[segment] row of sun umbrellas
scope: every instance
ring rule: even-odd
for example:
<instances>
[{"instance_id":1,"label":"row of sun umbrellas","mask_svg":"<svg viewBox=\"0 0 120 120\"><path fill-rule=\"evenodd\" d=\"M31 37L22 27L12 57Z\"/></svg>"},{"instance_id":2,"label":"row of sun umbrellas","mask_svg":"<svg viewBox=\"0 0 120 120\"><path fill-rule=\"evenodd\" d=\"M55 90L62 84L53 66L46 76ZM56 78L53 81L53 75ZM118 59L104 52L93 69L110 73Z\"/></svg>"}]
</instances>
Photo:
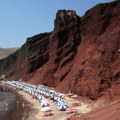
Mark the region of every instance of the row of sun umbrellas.
<instances>
[{"instance_id":1,"label":"row of sun umbrellas","mask_svg":"<svg viewBox=\"0 0 120 120\"><path fill-rule=\"evenodd\" d=\"M65 109L69 107L68 106L64 99L65 95L64 97L64 94L61 93L51 89L46 88L43 86L38 85L40 86L38 86L23 82L19 81L2 81L3 84L6 84L10 87L14 89L17 89L22 90L33 96L33 97L38 99L40 101L42 109L41 107L41 111L44 111L50 109L50 104L48 102L46 98L51 98L57 106L58 106L59 110L67 110Z\"/></svg>"}]
</instances>

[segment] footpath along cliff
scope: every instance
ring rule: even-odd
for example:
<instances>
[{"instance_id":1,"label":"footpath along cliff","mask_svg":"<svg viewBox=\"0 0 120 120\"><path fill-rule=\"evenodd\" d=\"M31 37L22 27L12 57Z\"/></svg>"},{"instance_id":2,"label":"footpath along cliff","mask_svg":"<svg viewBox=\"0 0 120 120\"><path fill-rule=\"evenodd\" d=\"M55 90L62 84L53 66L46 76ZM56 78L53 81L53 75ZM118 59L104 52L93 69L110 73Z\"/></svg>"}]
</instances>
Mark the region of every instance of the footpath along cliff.
<instances>
[{"instance_id":1,"label":"footpath along cliff","mask_svg":"<svg viewBox=\"0 0 120 120\"><path fill-rule=\"evenodd\" d=\"M84 16L80 17L77 15L75 11L69 10L59 10L56 15L56 18L54 24L54 31L47 33L42 33L34 36L27 39L26 43L18 50L14 53L4 59L0 60L0 75L5 74L7 78L16 79L21 79L36 84L42 84L53 87L63 92L67 92L70 91L79 95L86 96L93 100L96 99L107 93L115 98L117 98L120 94L120 33L120 1L115 1L110 3L99 4L87 11Z\"/></svg>"}]
</instances>

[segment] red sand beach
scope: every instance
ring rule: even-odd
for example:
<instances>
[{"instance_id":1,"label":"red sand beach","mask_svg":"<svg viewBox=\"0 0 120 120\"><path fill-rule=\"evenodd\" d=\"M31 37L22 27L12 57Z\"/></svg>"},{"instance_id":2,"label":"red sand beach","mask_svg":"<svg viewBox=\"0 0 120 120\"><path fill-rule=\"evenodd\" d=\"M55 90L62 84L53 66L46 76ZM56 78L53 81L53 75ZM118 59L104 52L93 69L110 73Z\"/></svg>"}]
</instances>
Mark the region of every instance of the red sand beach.
<instances>
[{"instance_id":1,"label":"red sand beach","mask_svg":"<svg viewBox=\"0 0 120 120\"><path fill-rule=\"evenodd\" d=\"M11 114L11 119L5 119L8 120L17 120L15 119L20 120L66 120L72 115L76 113L69 114L68 115L66 111L60 111L56 105L52 100L49 99L51 98L47 98L48 103L49 102L51 110L52 115L50 116L43 116L43 112L41 110L41 105L39 101L27 93L21 90L17 89L12 89L11 92L12 92L18 96L20 98L17 100L21 101L20 105L22 105L22 102L26 100L24 108L20 107L19 109L14 109L14 111L12 115ZM70 108L74 108L77 112L78 113L89 113L87 112L91 111L91 105L88 103L87 102L85 103L82 102L82 100L80 101L82 104L79 106L73 106L72 103L76 101L75 99L71 98L70 98L65 95L65 100Z\"/></svg>"}]
</instances>

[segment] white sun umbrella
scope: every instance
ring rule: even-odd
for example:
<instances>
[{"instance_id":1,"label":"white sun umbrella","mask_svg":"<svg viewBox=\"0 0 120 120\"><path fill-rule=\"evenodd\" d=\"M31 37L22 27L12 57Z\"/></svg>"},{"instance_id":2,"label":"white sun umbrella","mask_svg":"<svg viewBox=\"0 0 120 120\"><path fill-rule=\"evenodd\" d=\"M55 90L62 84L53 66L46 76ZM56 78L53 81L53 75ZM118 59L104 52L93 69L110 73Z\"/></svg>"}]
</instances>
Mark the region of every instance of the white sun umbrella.
<instances>
[{"instance_id":1,"label":"white sun umbrella","mask_svg":"<svg viewBox=\"0 0 120 120\"><path fill-rule=\"evenodd\" d=\"M59 110L66 110L66 108L67 108L65 104L60 104L59 106Z\"/></svg>"},{"instance_id":2,"label":"white sun umbrella","mask_svg":"<svg viewBox=\"0 0 120 120\"><path fill-rule=\"evenodd\" d=\"M50 107L48 106L46 107L41 108L42 113L43 112L47 112L51 111Z\"/></svg>"},{"instance_id":3,"label":"white sun umbrella","mask_svg":"<svg viewBox=\"0 0 120 120\"><path fill-rule=\"evenodd\" d=\"M34 92L32 90L32 94L34 97Z\"/></svg>"},{"instance_id":4,"label":"white sun umbrella","mask_svg":"<svg viewBox=\"0 0 120 120\"><path fill-rule=\"evenodd\" d=\"M45 100L47 99L43 99L42 101L41 99L41 106L44 107L50 106L49 105L49 103Z\"/></svg>"},{"instance_id":5,"label":"white sun umbrella","mask_svg":"<svg viewBox=\"0 0 120 120\"><path fill-rule=\"evenodd\" d=\"M44 99L43 96L39 95L38 96L38 100L43 100Z\"/></svg>"},{"instance_id":6,"label":"white sun umbrella","mask_svg":"<svg viewBox=\"0 0 120 120\"><path fill-rule=\"evenodd\" d=\"M37 96L37 93L35 91L35 96Z\"/></svg>"}]
</instances>

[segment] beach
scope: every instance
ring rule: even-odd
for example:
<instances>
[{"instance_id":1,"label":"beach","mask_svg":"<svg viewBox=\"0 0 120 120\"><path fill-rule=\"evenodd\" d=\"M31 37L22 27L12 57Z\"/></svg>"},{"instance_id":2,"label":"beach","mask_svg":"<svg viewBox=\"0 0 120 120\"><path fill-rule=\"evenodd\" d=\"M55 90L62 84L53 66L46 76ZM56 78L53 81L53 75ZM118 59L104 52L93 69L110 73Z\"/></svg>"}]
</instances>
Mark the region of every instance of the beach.
<instances>
[{"instance_id":1,"label":"beach","mask_svg":"<svg viewBox=\"0 0 120 120\"><path fill-rule=\"evenodd\" d=\"M50 104L52 112L53 115L45 117L42 115L40 102L32 97L32 96L23 91L15 89L16 90L10 89L7 88L9 92L0 92L0 97L1 95L0 100L1 100L0 103L1 107L0 105L0 118L3 120L17 120L15 119L20 120L49 120L47 119L52 120L65 120L71 115L67 115L65 111L59 111L58 107L57 107L53 101L48 99L48 101ZM7 102L9 106L8 105L8 110L6 110L6 106L5 105ZM17 101L19 101L19 108L17 108ZM23 103L22 101L24 101L24 107L24 109L22 105Z\"/></svg>"},{"instance_id":2,"label":"beach","mask_svg":"<svg viewBox=\"0 0 120 120\"><path fill-rule=\"evenodd\" d=\"M5 105L4 108L1 108L5 111L2 114L2 120L67 120L71 115L78 114L84 114L90 112L91 110L92 109L90 104L83 103L82 101L77 101L81 103L81 104L77 106L73 106L72 103L73 103L77 100L72 98L71 98L66 95L64 99L67 104L68 104L69 107L77 111L70 114L69 114L65 111L61 111L55 103L55 102L48 97L47 100L50 105L51 113L51 115L46 116L45 117L44 112L41 111L41 102L30 94L22 90L14 88L11 88L11 87L4 84L2 87L3 91L2 90L2 95L2 96L4 99L1 101L5 103L8 102L8 110L5 110ZM5 94L7 99L4 98L4 96L3 94ZM3 87L4 88L5 86L6 90L4 91Z\"/></svg>"}]
</instances>

